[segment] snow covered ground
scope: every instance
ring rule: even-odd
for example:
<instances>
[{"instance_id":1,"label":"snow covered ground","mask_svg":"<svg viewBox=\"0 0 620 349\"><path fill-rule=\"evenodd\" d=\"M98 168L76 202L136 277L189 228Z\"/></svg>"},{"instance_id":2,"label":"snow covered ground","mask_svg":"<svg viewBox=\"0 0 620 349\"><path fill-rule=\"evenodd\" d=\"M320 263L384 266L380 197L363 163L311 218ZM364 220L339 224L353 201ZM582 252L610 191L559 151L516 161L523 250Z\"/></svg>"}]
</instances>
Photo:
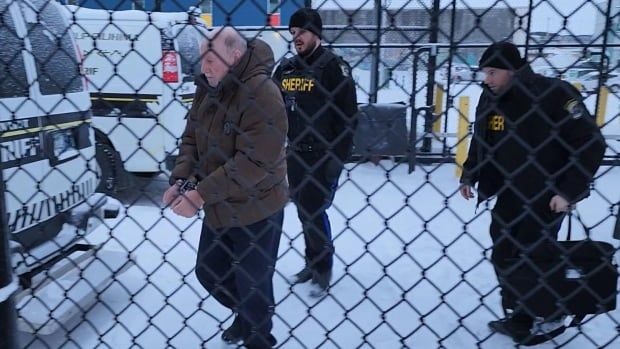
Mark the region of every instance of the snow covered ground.
<instances>
[{"instance_id":1,"label":"snow covered ground","mask_svg":"<svg viewBox=\"0 0 620 349\"><path fill-rule=\"evenodd\" d=\"M294 205L286 206L284 230L274 282L277 303L274 332L282 348L509 348L515 345L507 338L489 333L485 323L501 315L496 281L488 259L491 243L488 233L489 215L485 207L474 213L474 202L463 200L456 192L457 184L454 165L425 166L408 175L406 166L383 160L378 167L371 164L350 164L343 175L334 205L330 210L337 254L333 286L328 296L318 300L308 296L309 285L290 287L286 280L302 266L303 241ZM98 348L199 348L227 348L219 339L220 328L231 323L230 313L218 304L200 286L192 273L201 220L180 218L159 205L160 190L146 189L141 197L127 207L109 228L103 228L88 240L94 243L104 243L106 249L133 253L138 264L122 275L100 295L100 302L88 309L83 316L55 335L21 338L29 347ZM620 168L602 168L592 196L578 206L588 226L603 221L592 231L594 239L608 241L617 247L619 242L611 238L613 224L609 207L620 198ZM615 327L620 321L620 311L593 317L580 330L570 329L556 340L568 348L617 347L620 343ZM551 348L557 345L550 343L539 348Z\"/></svg>"},{"instance_id":2,"label":"snow covered ground","mask_svg":"<svg viewBox=\"0 0 620 349\"><path fill-rule=\"evenodd\" d=\"M286 206L284 229L274 281L277 306L273 332L282 348L514 348L511 339L489 333L487 322L501 316L497 284L489 259L491 242L488 233L489 215L487 206L474 212L474 203L457 196L457 180L453 164L418 166L412 174L407 174L407 167L384 159L379 165L350 163L341 178L340 187L330 213L337 254L333 286L328 296L322 299L310 298L308 285L290 286L286 280L303 266L303 240L294 205ZM103 244L105 249L133 254L137 265L120 276L100 294L99 301L54 335L21 335L22 346L32 348L216 348L228 348L220 340L220 331L232 322L231 314L210 297L198 283L193 273L201 220L179 218L159 203L167 180L160 177L138 190L140 197L125 200L125 209L118 218L89 237L89 242ZM620 242L611 238L613 205L620 199L620 168L601 168L592 196L578 206L587 225L601 223L592 230L594 239L608 241L617 247ZM616 326L620 321L620 310L591 318L580 330L570 329L553 343L543 344L540 348L564 347L577 349L620 346ZM607 122L602 131L608 137L609 155L619 154L620 142L614 139L620 134L619 99L612 95L608 101ZM380 102L409 101L411 74L396 72L390 88L379 93ZM470 118L474 118L479 86L457 84L449 87L456 107L461 96L470 97ZM447 134L456 132L458 113L454 106L448 112ZM425 90L415 96L416 107L425 104ZM369 81L364 72L355 71L358 81ZM595 95L586 100L589 110L594 111ZM457 138L447 138L447 145L454 146ZM368 101L362 91L359 102ZM90 287L83 281L79 287Z\"/></svg>"}]
</instances>

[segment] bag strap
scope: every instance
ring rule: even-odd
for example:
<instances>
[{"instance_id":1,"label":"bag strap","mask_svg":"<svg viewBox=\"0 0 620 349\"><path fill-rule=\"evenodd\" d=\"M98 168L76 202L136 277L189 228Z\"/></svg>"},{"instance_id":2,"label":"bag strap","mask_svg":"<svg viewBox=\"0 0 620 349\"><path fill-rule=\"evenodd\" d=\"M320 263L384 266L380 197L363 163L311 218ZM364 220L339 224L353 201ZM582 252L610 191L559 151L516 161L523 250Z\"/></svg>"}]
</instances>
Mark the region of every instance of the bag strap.
<instances>
[{"instance_id":1,"label":"bag strap","mask_svg":"<svg viewBox=\"0 0 620 349\"><path fill-rule=\"evenodd\" d=\"M573 211L574 209L576 219L580 224L584 231L586 235L586 238L590 238L590 228L587 226L585 224L582 220L580 215L577 209L575 208L569 208L568 214L568 222L567 237L567 241L571 241Z\"/></svg>"},{"instance_id":2,"label":"bag strap","mask_svg":"<svg viewBox=\"0 0 620 349\"><path fill-rule=\"evenodd\" d=\"M575 327L580 326L582 322L586 316L586 314L578 314L580 315L575 315L569 324L568 327Z\"/></svg>"},{"instance_id":3,"label":"bag strap","mask_svg":"<svg viewBox=\"0 0 620 349\"><path fill-rule=\"evenodd\" d=\"M613 237L616 239L620 239L620 237L620 201L617 206L619 207L618 209L618 213L616 215L616 220L613 233Z\"/></svg>"}]
</instances>

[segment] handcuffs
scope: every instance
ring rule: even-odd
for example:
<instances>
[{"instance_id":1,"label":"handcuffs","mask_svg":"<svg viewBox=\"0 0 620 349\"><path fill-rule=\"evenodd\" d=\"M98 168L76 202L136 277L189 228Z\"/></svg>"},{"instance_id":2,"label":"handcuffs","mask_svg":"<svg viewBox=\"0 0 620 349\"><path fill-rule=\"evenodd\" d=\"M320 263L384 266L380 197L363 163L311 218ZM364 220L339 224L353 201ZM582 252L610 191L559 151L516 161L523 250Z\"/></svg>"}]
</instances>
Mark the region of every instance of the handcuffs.
<instances>
[{"instance_id":1,"label":"handcuffs","mask_svg":"<svg viewBox=\"0 0 620 349\"><path fill-rule=\"evenodd\" d=\"M197 186L197 184L190 180L188 180L178 179L175 184L179 186L179 191L182 195L183 194L189 191L195 190Z\"/></svg>"}]
</instances>

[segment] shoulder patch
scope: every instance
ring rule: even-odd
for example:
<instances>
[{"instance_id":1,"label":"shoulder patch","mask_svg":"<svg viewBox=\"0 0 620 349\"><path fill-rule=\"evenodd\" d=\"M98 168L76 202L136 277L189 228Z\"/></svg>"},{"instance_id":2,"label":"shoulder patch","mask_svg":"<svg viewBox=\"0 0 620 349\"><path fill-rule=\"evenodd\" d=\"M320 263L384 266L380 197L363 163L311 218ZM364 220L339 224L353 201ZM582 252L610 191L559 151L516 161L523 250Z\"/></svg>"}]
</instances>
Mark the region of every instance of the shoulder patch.
<instances>
[{"instance_id":1,"label":"shoulder patch","mask_svg":"<svg viewBox=\"0 0 620 349\"><path fill-rule=\"evenodd\" d=\"M564 108L568 113L570 117L574 119L578 119L582 117L585 113L583 104L578 101L574 99L570 99L564 106Z\"/></svg>"}]
</instances>

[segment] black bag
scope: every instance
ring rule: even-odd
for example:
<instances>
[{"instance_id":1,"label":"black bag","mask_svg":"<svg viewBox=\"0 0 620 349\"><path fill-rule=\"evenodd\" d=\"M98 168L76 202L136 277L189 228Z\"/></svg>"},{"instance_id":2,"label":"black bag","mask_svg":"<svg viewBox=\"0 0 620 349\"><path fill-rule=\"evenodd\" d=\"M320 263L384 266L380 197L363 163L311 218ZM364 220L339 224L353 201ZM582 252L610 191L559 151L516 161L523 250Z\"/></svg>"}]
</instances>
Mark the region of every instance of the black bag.
<instances>
[{"instance_id":1,"label":"black bag","mask_svg":"<svg viewBox=\"0 0 620 349\"><path fill-rule=\"evenodd\" d=\"M571 215L569 214L569 227L567 235L567 241L546 241L536 246L532 253L528 253L529 259L523 258L515 262L516 267L504 276L507 285L516 296L518 306L528 313L545 318L556 318L563 315L574 315L582 317L588 314L596 314L610 311L616 308L617 283L618 275L617 266L613 259L615 248L609 243L598 241L594 241L589 238L589 230L577 215L579 221L585 230L587 239L578 241L570 241L571 227Z\"/></svg>"}]
</instances>

